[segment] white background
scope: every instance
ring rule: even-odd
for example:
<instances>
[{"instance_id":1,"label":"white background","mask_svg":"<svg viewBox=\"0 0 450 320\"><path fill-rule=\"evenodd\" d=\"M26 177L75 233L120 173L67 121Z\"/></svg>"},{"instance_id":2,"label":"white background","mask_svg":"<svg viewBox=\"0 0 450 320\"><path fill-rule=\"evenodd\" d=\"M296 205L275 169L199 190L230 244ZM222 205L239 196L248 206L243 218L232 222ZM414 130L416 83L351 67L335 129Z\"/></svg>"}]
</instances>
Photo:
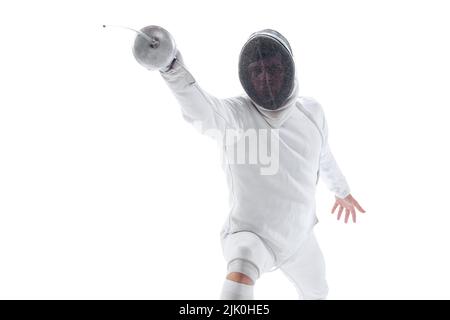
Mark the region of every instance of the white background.
<instances>
[{"instance_id":1,"label":"white background","mask_svg":"<svg viewBox=\"0 0 450 320\"><path fill-rule=\"evenodd\" d=\"M450 298L450 256L450 219L448 190L450 153L448 148L450 104L449 89L450 72L449 11L447 1L174 1L3 1L0 6L0 268L0 298L79 299L217 299L226 272L218 234L228 212L227 189L215 143L185 123L175 100L158 73L145 70L133 58L131 48L135 35L123 29L103 29L101 24L119 24L135 28L156 24L170 31L199 85L219 98L242 93L236 72L239 50L251 32L266 28L278 29L290 41L297 63L301 94L315 97L324 107L330 128L330 144L356 198L367 211L355 224L345 225L329 213L334 196L320 183L317 196L319 223L316 231L327 262L330 299L387 299ZM296 299L296 291L280 272L266 274L256 283L255 298Z\"/></svg>"}]
</instances>

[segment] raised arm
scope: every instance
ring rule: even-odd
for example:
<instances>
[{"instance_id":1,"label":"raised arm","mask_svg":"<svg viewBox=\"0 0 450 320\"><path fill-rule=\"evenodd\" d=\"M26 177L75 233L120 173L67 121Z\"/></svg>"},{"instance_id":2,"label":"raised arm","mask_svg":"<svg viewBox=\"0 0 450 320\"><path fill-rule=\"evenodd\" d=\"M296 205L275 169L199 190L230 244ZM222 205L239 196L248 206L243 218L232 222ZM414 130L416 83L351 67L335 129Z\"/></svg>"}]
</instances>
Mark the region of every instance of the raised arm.
<instances>
[{"instance_id":1,"label":"raised arm","mask_svg":"<svg viewBox=\"0 0 450 320\"><path fill-rule=\"evenodd\" d=\"M179 53L168 71L161 71L162 76L173 93L180 105L183 116L185 120L197 126L201 126L201 130L217 129L221 132L228 128L237 130L241 128L240 119L240 114L242 111L242 101L237 98L219 99L211 95L200 87L192 75L187 69L184 64Z\"/></svg>"}]
</instances>

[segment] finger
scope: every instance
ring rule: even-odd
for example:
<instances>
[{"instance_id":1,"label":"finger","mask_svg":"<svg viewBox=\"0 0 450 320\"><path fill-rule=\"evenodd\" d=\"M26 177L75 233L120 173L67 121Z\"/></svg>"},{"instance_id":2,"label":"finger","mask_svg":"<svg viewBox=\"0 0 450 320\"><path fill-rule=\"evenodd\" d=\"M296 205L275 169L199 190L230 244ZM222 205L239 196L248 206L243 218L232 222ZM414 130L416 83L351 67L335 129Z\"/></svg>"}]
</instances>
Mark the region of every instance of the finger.
<instances>
[{"instance_id":1,"label":"finger","mask_svg":"<svg viewBox=\"0 0 450 320\"><path fill-rule=\"evenodd\" d=\"M336 201L332 209L331 213L334 214L334 213L336 209L339 204L337 201Z\"/></svg>"},{"instance_id":2,"label":"finger","mask_svg":"<svg viewBox=\"0 0 450 320\"><path fill-rule=\"evenodd\" d=\"M356 200L353 200L353 203L360 212L364 213L366 212L359 204Z\"/></svg>"},{"instance_id":3,"label":"finger","mask_svg":"<svg viewBox=\"0 0 450 320\"><path fill-rule=\"evenodd\" d=\"M346 223L348 223L348 221L350 214L350 210L348 209L346 209L345 222Z\"/></svg>"},{"instance_id":4,"label":"finger","mask_svg":"<svg viewBox=\"0 0 450 320\"><path fill-rule=\"evenodd\" d=\"M351 209L352 218L354 223L356 223L356 212L353 206Z\"/></svg>"},{"instance_id":5,"label":"finger","mask_svg":"<svg viewBox=\"0 0 450 320\"><path fill-rule=\"evenodd\" d=\"M337 220L340 220L340 218L342 214L344 208L341 206L340 205L339 211L337 216Z\"/></svg>"}]
</instances>

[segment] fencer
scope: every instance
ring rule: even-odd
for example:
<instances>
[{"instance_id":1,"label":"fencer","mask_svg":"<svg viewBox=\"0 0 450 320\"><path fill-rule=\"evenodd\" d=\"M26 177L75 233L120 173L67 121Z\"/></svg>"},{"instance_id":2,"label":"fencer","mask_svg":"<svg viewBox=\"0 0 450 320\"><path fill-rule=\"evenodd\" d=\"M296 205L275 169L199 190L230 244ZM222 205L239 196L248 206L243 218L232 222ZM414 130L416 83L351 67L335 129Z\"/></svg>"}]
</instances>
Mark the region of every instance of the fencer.
<instances>
[{"instance_id":1,"label":"fencer","mask_svg":"<svg viewBox=\"0 0 450 320\"><path fill-rule=\"evenodd\" d=\"M335 159L328 144L328 130L324 112L320 104L313 98L299 95L294 58L290 44L278 31L266 29L251 34L240 52L238 70L240 81L245 92L234 97L223 99L217 98L203 90L186 67L178 50L170 63L159 69L161 75L181 106L182 117L203 133L215 137L222 151L223 165L229 188L230 210L220 233L223 254L227 264L227 272L220 297L222 299L254 299L254 283L263 273L280 269L294 284L300 299L325 299L328 293L323 256L312 229L318 221L315 208L316 183L320 177L335 196L335 202L331 212L338 210L338 220L345 211L345 224L351 218L356 223L356 211L365 212L350 193L350 188ZM269 153L272 158L268 169L268 161L262 161ZM265 147L267 154L256 149Z\"/></svg>"}]
</instances>

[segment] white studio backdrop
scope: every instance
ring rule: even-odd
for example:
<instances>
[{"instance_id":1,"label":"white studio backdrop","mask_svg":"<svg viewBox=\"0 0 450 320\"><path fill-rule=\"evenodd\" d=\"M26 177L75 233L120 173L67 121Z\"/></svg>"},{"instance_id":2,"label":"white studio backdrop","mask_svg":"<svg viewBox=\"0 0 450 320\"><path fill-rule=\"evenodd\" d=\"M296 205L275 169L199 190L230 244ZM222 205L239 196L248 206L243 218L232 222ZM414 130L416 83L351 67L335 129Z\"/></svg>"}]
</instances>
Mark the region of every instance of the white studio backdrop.
<instances>
[{"instance_id":1,"label":"white studio backdrop","mask_svg":"<svg viewBox=\"0 0 450 320\"><path fill-rule=\"evenodd\" d=\"M199 134L183 120L176 101L158 73L145 70L133 59L131 48L135 35L123 29L103 29L101 24L118 24L134 28L155 24L166 28L174 37L188 67L204 89L220 98L242 93L237 74L237 60L241 46L252 32L266 28L278 29L291 43L297 64L301 95L313 96L322 104L328 118L331 147L357 199L368 213L358 216L358 223L346 225L330 214L334 196L320 183L317 192L319 225L315 229L327 263L330 299L450 299L450 281L448 183L450 179L449 123L450 44L448 40L450 6L446 1L231 1L12 1L0 3L0 83L0 299L217 299L226 271L218 235L228 212L228 194L217 148L212 140ZM280 272L265 274L256 284L256 299L296 299L295 289Z\"/></svg>"}]
</instances>

